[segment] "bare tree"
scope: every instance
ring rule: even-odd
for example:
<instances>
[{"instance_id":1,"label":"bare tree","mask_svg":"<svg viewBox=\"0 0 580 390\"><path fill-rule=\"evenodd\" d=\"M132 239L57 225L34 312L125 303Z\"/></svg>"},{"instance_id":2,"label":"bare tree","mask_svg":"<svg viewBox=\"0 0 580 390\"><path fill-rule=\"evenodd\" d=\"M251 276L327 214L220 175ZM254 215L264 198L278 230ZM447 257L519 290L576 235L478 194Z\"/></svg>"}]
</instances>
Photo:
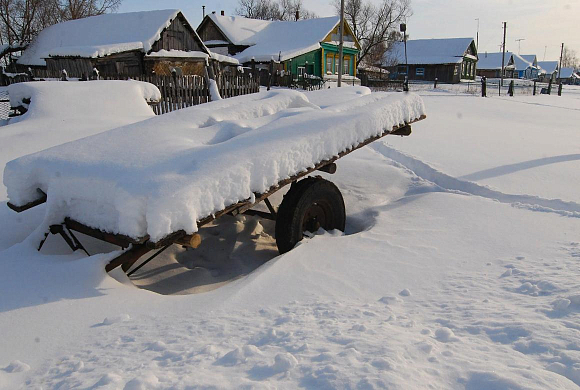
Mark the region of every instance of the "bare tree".
<instances>
[{"instance_id":1,"label":"bare tree","mask_svg":"<svg viewBox=\"0 0 580 390\"><path fill-rule=\"evenodd\" d=\"M566 46L565 46L563 50L562 57L562 67L568 67L577 68L580 64L577 55L575 51Z\"/></svg>"},{"instance_id":2,"label":"bare tree","mask_svg":"<svg viewBox=\"0 0 580 390\"><path fill-rule=\"evenodd\" d=\"M369 0L346 0L345 5L345 18L351 27L355 36L361 45L361 51L359 55L357 64L363 62L373 65L377 58L382 57L385 51L389 49L393 42L400 40L400 35L398 31L399 24L403 22L412 15L410 0L383 0L381 4L377 6ZM337 12L340 12L340 0L334 0L334 4Z\"/></svg>"},{"instance_id":3,"label":"bare tree","mask_svg":"<svg viewBox=\"0 0 580 390\"><path fill-rule=\"evenodd\" d=\"M61 20L70 20L83 18L91 16L99 15L117 10L122 1L123 0L61 0L57 2L60 13Z\"/></svg>"},{"instance_id":4,"label":"bare tree","mask_svg":"<svg viewBox=\"0 0 580 390\"><path fill-rule=\"evenodd\" d=\"M239 0L238 4L238 8L236 8L236 14L249 18L267 20L284 20L286 21L295 20L297 14L300 19L316 18L315 14L305 9L301 0Z\"/></svg>"},{"instance_id":5,"label":"bare tree","mask_svg":"<svg viewBox=\"0 0 580 390\"><path fill-rule=\"evenodd\" d=\"M43 29L53 24L68 20L103 14L109 12L115 11L121 3L122 0L0 0L0 42L6 44L29 43Z\"/></svg>"}]
</instances>

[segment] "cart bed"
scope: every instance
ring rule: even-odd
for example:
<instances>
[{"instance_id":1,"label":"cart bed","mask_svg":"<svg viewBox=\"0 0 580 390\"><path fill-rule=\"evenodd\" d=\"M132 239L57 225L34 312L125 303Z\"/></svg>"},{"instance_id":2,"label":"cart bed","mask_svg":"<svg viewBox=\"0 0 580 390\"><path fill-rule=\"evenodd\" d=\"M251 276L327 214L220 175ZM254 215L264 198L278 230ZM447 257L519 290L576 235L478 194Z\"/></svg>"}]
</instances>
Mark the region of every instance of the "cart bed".
<instances>
[{"instance_id":1,"label":"cart bed","mask_svg":"<svg viewBox=\"0 0 580 390\"><path fill-rule=\"evenodd\" d=\"M181 110L16 159L6 165L4 179L12 208L22 210L48 199L48 214L57 224L68 218L80 226L125 237L135 242L147 241L158 246L170 237L194 233L200 225L224 213L247 208L280 186L323 166L361 146L424 117L424 106L418 95L397 93L371 93L367 88L350 87L305 93L288 90L278 90L223 100Z\"/></svg>"}]
</instances>

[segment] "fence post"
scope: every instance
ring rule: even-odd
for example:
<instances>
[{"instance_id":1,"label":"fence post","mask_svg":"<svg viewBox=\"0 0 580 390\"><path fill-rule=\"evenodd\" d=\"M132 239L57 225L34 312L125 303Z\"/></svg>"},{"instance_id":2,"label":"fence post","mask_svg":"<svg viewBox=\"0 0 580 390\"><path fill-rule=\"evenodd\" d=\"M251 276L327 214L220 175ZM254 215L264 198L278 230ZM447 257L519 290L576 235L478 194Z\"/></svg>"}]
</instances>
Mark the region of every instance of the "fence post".
<instances>
[{"instance_id":1,"label":"fence post","mask_svg":"<svg viewBox=\"0 0 580 390\"><path fill-rule=\"evenodd\" d=\"M533 96L537 95L536 94L536 80L534 80L533 89Z\"/></svg>"},{"instance_id":2,"label":"fence post","mask_svg":"<svg viewBox=\"0 0 580 390\"><path fill-rule=\"evenodd\" d=\"M486 76L484 76L481 78L482 90L482 97L486 97L486 91L487 85L486 81Z\"/></svg>"},{"instance_id":3,"label":"fence post","mask_svg":"<svg viewBox=\"0 0 580 390\"><path fill-rule=\"evenodd\" d=\"M61 81L68 81L68 75L66 69L63 69L61 72Z\"/></svg>"},{"instance_id":4,"label":"fence post","mask_svg":"<svg viewBox=\"0 0 580 390\"><path fill-rule=\"evenodd\" d=\"M438 88L437 87L438 80L437 76L434 80L434 89Z\"/></svg>"},{"instance_id":5,"label":"fence post","mask_svg":"<svg viewBox=\"0 0 580 390\"><path fill-rule=\"evenodd\" d=\"M558 88L558 96L561 96L562 94L562 84L560 81Z\"/></svg>"},{"instance_id":6,"label":"fence post","mask_svg":"<svg viewBox=\"0 0 580 390\"><path fill-rule=\"evenodd\" d=\"M547 94L549 95L551 94L552 82L552 78L550 78L548 87Z\"/></svg>"},{"instance_id":7,"label":"fence post","mask_svg":"<svg viewBox=\"0 0 580 390\"><path fill-rule=\"evenodd\" d=\"M272 58L269 65L268 73L267 90L268 91L270 90L273 74L274 65L274 61Z\"/></svg>"},{"instance_id":8,"label":"fence post","mask_svg":"<svg viewBox=\"0 0 580 390\"><path fill-rule=\"evenodd\" d=\"M514 95L514 80L511 80L511 81L508 88L508 92L509 96L513 97Z\"/></svg>"}]
</instances>

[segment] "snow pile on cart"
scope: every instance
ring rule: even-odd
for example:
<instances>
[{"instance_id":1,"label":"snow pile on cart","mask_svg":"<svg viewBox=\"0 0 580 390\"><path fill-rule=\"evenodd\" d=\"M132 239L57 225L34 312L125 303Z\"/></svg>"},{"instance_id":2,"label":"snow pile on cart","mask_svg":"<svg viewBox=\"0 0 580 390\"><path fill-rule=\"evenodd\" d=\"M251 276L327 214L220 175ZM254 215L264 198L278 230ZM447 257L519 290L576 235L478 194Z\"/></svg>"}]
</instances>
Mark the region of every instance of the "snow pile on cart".
<instances>
[{"instance_id":1,"label":"snow pile on cart","mask_svg":"<svg viewBox=\"0 0 580 390\"><path fill-rule=\"evenodd\" d=\"M123 127L16 159L7 164L3 175L11 205L22 206L39 199L39 190L48 195L48 214L53 222L59 222L68 217L94 228L135 238L149 236L153 242L181 229L189 234L198 230L197 221L221 210L227 206L265 192L280 182L325 160L329 160L371 138L401 125L415 121L425 114L422 99L415 94L371 93L369 89L355 87L309 93L310 101L304 93L290 90L279 90L227 99L182 110Z\"/></svg>"}]
</instances>

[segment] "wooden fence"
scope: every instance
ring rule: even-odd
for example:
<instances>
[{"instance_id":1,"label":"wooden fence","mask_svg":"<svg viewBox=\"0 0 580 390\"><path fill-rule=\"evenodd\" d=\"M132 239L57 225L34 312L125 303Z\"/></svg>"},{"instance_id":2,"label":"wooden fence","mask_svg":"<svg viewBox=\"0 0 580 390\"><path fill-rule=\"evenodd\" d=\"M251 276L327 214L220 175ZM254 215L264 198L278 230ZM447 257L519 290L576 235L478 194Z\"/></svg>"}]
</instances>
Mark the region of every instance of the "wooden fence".
<instances>
[{"instance_id":1,"label":"wooden fence","mask_svg":"<svg viewBox=\"0 0 580 390\"><path fill-rule=\"evenodd\" d=\"M205 78L197 75L191 75L179 76L175 74L171 76L152 75L144 75L137 77L131 79L148 82L158 87L161 93L161 99L159 103L151 105L155 113L159 115L180 109L208 102L211 100L210 92ZM236 96L259 92L259 81L248 73L234 75L234 74L223 73L216 77L219 91L222 98L228 98ZM63 75L50 73L47 71L38 72L34 71L34 80L41 80L47 78L54 79L58 79ZM18 75L18 77L11 78L7 81L6 85L18 82L23 82L30 81L31 77L27 75ZM128 77L121 75L101 77L105 80L126 80Z\"/></svg>"}]
</instances>

